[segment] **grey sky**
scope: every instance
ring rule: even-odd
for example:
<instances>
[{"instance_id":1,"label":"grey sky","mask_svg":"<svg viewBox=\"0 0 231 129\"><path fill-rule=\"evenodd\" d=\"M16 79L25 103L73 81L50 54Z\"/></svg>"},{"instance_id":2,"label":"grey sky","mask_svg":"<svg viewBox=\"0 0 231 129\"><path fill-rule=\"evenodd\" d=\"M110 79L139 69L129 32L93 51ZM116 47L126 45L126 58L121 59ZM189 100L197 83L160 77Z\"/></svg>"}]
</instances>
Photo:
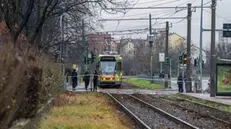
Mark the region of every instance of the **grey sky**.
<instances>
[{"instance_id":1,"label":"grey sky","mask_svg":"<svg viewBox=\"0 0 231 129\"><path fill-rule=\"evenodd\" d=\"M188 1L189 2L193 2L191 6L200 5L201 1L202 0L139 0L135 7L145 7L154 6L160 4L164 4L160 6L187 6ZM104 31L112 31L116 30L131 29L147 28L149 23L149 21L121 21L117 29L117 26L118 22L116 21L111 21L109 22L107 21L103 23L104 27ZM223 23L231 23L231 8L230 10L231 4L231 0L218 0L217 3L217 13L216 28L220 29L221 28ZM126 18L148 18L149 13L151 13L153 18L154 17L164 17L169 16L173 14L175 10L174 9L171 9L167 10L131 10L123 17ZM198 46L199 46L199 38L200 16L200 9L196 9L196 12L193 12L192 17L192 37L193 43ZM168 20L169 22L174 24L173 25L171 29L170 27L170 32L175 32L185 37L186 37L187 31L187 20L185 20L179 23L175 24L177 22L181 20ZM204 28L209 29L211 25L211 14L206 11L212 12L211 11L210 9L205 9L204 14L204 22L203 24ZM203 46L205 48L209 48L210 46L210 32L204 32L203 35L203 41L204 39ZM107 14L103 14L102 17L105 18L122 18L124 14L120 13L115 15ZM187 15L187 10L183 10L185 11L178 12L177 14L173 15L173 17L177 16L181 16L183 17ZM138 34L132 35L133 37L140 38L145 38L147 34L143 33L144 34ZM153 26L153 28L160 28L165 27L165 24L161 24ZM159 22L165 22L166 20L153 20L152 23ZM210 2L205 6L210 6L211 4L210 0L204 0L204 3ZM134 4L137 0L132 0ZM217 36L216 40L218 40L218 32L217 34L216 32ZM166 2L170 2L169 4L165 4ZM114 37L118 38L121 36L116 36ZM182 4L184 5L179 5Z\"/></svg>"}]
</instances>

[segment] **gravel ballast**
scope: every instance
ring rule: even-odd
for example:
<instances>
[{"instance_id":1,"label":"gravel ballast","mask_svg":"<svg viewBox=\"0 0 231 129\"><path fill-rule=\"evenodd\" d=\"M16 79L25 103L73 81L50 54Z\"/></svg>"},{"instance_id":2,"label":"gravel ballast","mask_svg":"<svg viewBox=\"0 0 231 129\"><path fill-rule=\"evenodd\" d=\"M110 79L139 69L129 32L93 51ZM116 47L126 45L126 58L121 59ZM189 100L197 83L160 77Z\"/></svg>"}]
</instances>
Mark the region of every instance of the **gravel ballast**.
<instances>
[{"instance_id":1,"label":"gravel ballast","mask_svg":"<svg viewBox=\"0 0 231 129\"><path fill-rule=\"evenodd\" d=\"M186 121L191 124L200 128L209 129L215 129L213 128L220 129L229 129L229 127L223 123L219 121L218 121L206 116L202 116L195 112L190 111L186 108L174 105L169 102L159 98L151 96L145 95L136 95L136 97L137 97L165 111L185 121Z\"/></svg>"},{"instance_id":2,"label":"gravel ballast","mask_svg":"<svg viewBox=\"0 0 231 129\"><path fill-rule=\"evenodd\" d=\"M180 124L170 120L161 114L158 113L154 110L148 106L141 103L126 95L112 95L117 99L125 106L149 126L154 129L186 129L188 128Z\"/></svg>"}]
</instances>

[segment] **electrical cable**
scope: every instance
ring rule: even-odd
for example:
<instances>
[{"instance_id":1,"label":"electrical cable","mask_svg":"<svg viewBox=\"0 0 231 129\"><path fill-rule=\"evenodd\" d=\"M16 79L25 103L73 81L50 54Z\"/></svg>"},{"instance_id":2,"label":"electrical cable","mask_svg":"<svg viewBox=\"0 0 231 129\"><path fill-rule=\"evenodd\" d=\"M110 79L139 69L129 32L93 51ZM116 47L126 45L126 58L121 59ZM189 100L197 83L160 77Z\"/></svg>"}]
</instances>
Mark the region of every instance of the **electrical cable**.
<instances>
[{"instance_id":1,"label":"electrical cable","mask_svg":"<svg viewBox=\"0 0 231 129\"><path fill-rule=\"evenodd\" d=\"M130 9L126 11L125 12L122 17L123 20L124 16L132 9ZM116 29L117 30L119 26L120 22L121 21L118 21ZM137 2L131 7L133 8L140 0L135 1Z\"/></svg>"},{"instance_id":2,"label":"electrical cable","mask_svg":"<svg viewBox=\"0 0 231 129\"><path fill-rule=\"evenodd\" d=\"M156 0L154 1L150 1L138 3L137 5L140 5L150 3L156 3L165 1L167 0Z\"/></svg>"},{"instance_id":3,"label":"electrical cable","mask_svg":"<svg viewBox=\"0 0 231 129\"><path fill-rule=\"evenodd\" d=\"M173 1L169 1L167 2L158 4L150 6L148 7L154 7L162 5L174 3L178 1L181 1L179 0L171 0Z\"/></svg>"},{"instance_id":4,"label":"electrical cable","mask_svg":"<svg viewBox=\"0 0 231 129\"><path fill-rule=\"evenodd\" d=\"M226 18L225 17L220 15L217 13L216 15L221 18L223 19L231 22L231 20ZM211 12L205 9L203 9L204 11L211 14Z\"/></svg>"}]
</instances>

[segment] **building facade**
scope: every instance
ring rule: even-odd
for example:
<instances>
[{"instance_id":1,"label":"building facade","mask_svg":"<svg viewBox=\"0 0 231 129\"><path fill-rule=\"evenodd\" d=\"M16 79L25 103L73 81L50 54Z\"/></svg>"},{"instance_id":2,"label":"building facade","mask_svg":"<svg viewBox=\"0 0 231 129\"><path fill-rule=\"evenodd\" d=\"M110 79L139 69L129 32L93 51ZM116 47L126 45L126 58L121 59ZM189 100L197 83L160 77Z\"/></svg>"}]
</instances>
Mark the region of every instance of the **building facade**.
<instances>
[{"instance_id":1,"label":"building facade","mask_svg":"<svg viewBox=\"0 0 231 129\"><path fill-rule=\"evenodd\" d=\"M105 51L110 51L117 50L117 44L113 39L111 35L112 34L108 34L98 33L96 34L90 34L87 36L88 46L89 50L97 54L101 54Z\"/></svg>"}]
</instances>

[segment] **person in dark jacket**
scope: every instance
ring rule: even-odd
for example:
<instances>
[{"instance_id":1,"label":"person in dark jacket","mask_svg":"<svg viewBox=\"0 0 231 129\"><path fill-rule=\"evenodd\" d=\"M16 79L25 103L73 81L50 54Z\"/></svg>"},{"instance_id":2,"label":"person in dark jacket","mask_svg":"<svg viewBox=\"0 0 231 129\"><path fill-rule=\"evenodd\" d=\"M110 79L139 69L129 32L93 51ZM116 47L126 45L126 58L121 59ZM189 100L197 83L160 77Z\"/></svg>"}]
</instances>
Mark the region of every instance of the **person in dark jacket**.
<instances>
[{"instance_id":1,"label":"person in dark jacket","mask_svg":"<svg viewBox=\"0 0 231 129\"><path fill-rule=\"evenodd\" d=\"M177 81L178 87L179 89L179 93L182 93L183 91L183 76L180 74Z\"/></svg>"},{"instance_id":2,"label":"person in dark jacket","mask_svg":"<svg viewBox=\"0 0 231 129\"><path fill-rule=\"evenodd\" d=\"M84 80L83 80L85 83L85 87L86 91L87 91L90 79L90 73L87 71L89 70L87 70L84 75L84 79L83 77Z\"/></svg>"},{"instance_id":3,"label":"person in dark jacket","mask_svg":"<svg viewBox=\"0 0 231 129\"><path fill-rule=\"evenodd\" d=\"M74 92L77 85L78 81L77 83L77 73L75 69L73 69L72 73L71 77L72 75L72 88Z\"/></svg>"},{"instance_id":4,"label":"person in dark jacket","mask_svg":"<svg viewBox=\"0 0 231 129\"><path fill-rule=\"evenodd\" d=\"M94 87L93 91L97 91L97 86L98 78L98 74L96 70L95 70L94 74L93 83Z\"/></svg>"}]
</instances>

